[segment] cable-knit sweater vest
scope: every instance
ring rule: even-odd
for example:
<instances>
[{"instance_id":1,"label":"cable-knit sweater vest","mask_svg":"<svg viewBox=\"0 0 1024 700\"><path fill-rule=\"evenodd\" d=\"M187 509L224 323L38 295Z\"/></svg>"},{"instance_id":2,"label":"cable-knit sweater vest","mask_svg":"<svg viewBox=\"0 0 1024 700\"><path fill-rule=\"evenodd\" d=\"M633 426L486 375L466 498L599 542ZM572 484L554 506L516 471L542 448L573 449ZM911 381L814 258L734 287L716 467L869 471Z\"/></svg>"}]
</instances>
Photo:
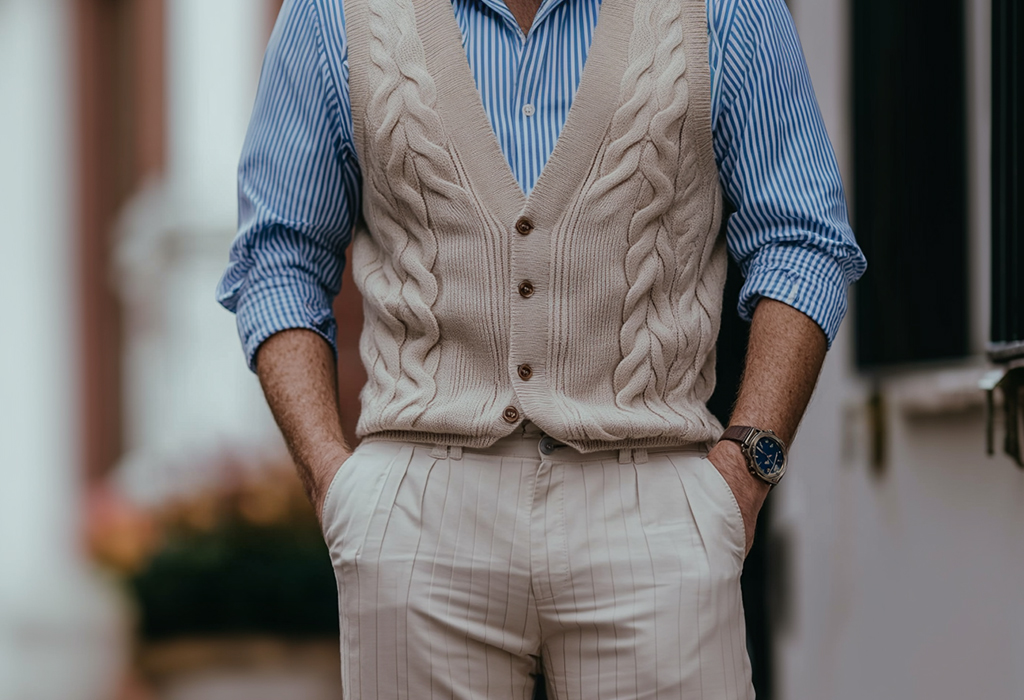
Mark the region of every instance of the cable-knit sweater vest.
<instances>
[{"instance_id":1,"label":"cable-knit sweater vest","mask_svg":"<svg viewBox=\"0 0 1024 700\"><path fill-rule=\"evenodd\" d=\"M721 312L727 253L720 238L721 196L713 151L705 0L604 0L579 88L558 142L531 194L525 197L500 150L473 79L450 0L344 0L355 139L364 182L363 215L352 244L353 273L364 298L365 321L360 348L369 379L361 394L360 436L484 447L513 432L520 421L529 419L547 433L583 452L612 448L678 445L715 439L722 428L704 406L714 387L714 353Z\"/></svg>"}]
</instances>

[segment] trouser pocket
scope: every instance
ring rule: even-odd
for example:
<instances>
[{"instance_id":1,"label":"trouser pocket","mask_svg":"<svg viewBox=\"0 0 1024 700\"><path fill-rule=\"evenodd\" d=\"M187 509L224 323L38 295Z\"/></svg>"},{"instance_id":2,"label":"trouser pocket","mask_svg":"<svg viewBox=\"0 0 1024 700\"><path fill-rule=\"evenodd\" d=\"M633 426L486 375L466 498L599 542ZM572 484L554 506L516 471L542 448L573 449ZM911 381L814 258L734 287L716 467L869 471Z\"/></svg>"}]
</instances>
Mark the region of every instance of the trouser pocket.
<instances>
[{"instance_id":1,"label":"trouser pocket","mask_svg":"<svg viewBox=\"0 0 1024 700\"><path fill-rule=\"evenodd\" d=\"M689 505L710 559L719 560L718 554L726 554L728 560L742 568L746 546L745 529L740 508L729 484L711 461L703 456L694 456L683 459L672 458L683 483Z\"/></svg>"},{"instance_id":2,"label":"trouser pocket","mask_svg":"<svg viewBox=\"0 0 1024 700\"><path fill-rule=\"evenodd\" d=\"M412 455L413 447L407 444L392 442L373 442L361 444L342 465L333 478L325 498L322 516L325 540L329 548L333 564L337 567L352 563L358 558L375 515L387 514Z\"/></svg>"},{"instance_id":3,"label":"trouser pocket","mask_svg":"<svg viewBox=\"0 0 1024 700\"><path fill-rule=\"evenodd\" d=\"M710 459L704 457L700 460L707 474L707 479L710 483L712 491L718 494L722 507L726 511L725 517L732 522L732 529L734 534L738 534L738 544L744 552L746 545L746 532L741 510L732 488L719 470Z\"/></svg>"}]
</instances>

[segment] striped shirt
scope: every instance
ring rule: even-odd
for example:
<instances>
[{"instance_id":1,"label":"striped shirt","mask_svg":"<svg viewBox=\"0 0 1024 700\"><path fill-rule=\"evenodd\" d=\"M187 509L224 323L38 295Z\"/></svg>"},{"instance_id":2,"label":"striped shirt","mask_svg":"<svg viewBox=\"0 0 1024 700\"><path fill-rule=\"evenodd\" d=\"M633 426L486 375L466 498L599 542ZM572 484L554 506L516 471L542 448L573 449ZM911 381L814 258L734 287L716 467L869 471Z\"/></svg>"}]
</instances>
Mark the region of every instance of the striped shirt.
<instances>
[{"instance_id":1,"label":"striped shirt","mask_svg":"<svg viewBox=\"0 0 1024 700\"><path fill-rule=\"evenodd\" d=\"M341 0L287 0L266 51L256 102L239 166L239 231L231 249L230 263L218 287L218 301L236 314L239 332L251 368L259 345L274 333L291 328L311 329L334 345L336 330L331 303L339 290L346 249L361 202L361 174L354 146ZM727 247L745 275L738 311L747 320L761 296L780 300L805 313L822 327L831 345L847 307L847 286L862 274L866 264L849 225L844 192L835 157L819 111L799 41L784 0L707 0L714 150L725 195L736 209L727 226ZM601 0L543 0L526 37L503 0L452 0L474 79L502 150L521 188L529 194L552 151L576 93L597 21Z\"/></svg>"}]
</instances>

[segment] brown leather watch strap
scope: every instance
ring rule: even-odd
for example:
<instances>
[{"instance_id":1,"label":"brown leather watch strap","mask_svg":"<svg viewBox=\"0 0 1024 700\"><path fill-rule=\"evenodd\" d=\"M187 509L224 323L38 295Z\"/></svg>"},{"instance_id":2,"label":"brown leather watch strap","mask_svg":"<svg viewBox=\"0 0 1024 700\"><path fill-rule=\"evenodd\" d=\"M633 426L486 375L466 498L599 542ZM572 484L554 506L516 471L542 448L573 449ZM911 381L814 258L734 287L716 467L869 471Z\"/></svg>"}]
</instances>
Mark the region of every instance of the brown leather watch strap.
<instances>
[{"instance_id":1,"label":"brown leather watch strap","mask_svg":"<svg viewBox=\"0 0 1024 700\"><path fill-rule=\"evenodd\" d=\"M721 439L725 439L741 443L745 443L749 436L755 432L757 432L757 429L749 426L729 426L724 432L721 437Z\"/></svg>"}]
</instances>

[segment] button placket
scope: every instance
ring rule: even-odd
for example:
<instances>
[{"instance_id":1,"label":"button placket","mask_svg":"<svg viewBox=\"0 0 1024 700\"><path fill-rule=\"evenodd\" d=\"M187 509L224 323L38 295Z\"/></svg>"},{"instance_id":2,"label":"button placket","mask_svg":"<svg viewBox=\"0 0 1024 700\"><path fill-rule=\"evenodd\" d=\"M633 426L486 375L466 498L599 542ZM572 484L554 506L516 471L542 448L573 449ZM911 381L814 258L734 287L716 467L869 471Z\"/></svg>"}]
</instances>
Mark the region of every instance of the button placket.
<instances>
[{"instance_id":1,"label":"button placket","mask_svg":"<svg viewBox=\"0 0 1024 700\"><path fill-rule=\"evenodd\" d=\"M542 413L546 382L541 368L528 361L542 362L546 345L543 333L538 333L538 329L547 327L547 297L549 281L546 274L546 251L550 246L547 226L538 213L527 208L519 211L511 223L511 280L520 298L513 301L512 316L512 331L509 353L510 377L518 406L517 415L519 420L531 419L534 409Z\"/></svg>"}]
</instances>

